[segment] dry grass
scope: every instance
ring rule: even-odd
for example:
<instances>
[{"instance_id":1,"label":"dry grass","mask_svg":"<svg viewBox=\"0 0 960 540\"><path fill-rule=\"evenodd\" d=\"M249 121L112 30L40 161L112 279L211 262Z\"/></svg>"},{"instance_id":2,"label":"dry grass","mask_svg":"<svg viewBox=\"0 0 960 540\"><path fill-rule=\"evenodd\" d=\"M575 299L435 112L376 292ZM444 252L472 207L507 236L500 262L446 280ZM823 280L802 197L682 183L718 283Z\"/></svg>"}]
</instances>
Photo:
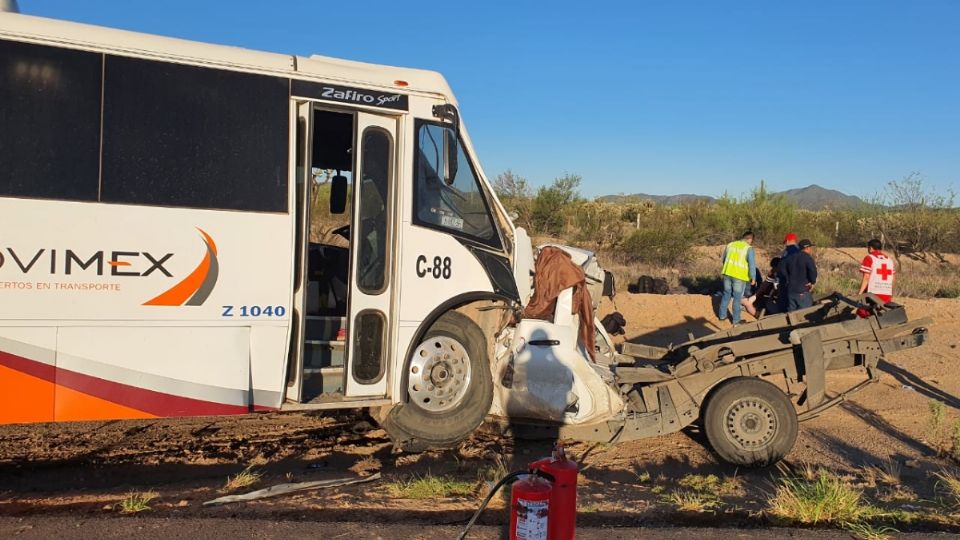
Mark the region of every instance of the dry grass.
<instances>
[{"instance_id":1,"label":"dry grass","mask_svg":"<svg viewBox=\"0 0 960 540\"><path fill-rule=\"evenodd\" d=\"M862 499L862 494L825 470L819 470L816 479L811 481L801 476L785 476L780 479L774 495L768 504L768 511L778 518L797 523L812 525L829 523L838 525L861 522L867 512L867 508Z\"/></svg>"},{"instance_id":2,"label":"dry grass","mask_svg":"<svg viewBox=\"0 0 960 540\"><path fill-rule=\"evenodd\" d=\"M132 514L142 512L150 509L149 503L158 497L158 493L151 491L145 492L132 492L127 494L116 506L121 513L126 514Z\"/></svg>"},{"instance_id":3,"label":"dry grass","mask_svg":"<svg viewBox=\"0 0 960 540\"><path fill-rule=\"evenodd\" d=\"M741 485L740 480L735 477L727 477L721 478L713 474L709 475L689 474L679 480L678 484L695 492L706 494L718 497L736 494L740 489Z\"/></svg>"},{"instance_id":4,"label":"dry grass","mask_svg":"<svg viewBox=\"0 0 960 540\"><path fill-rule=\"evenodd\" d=\"M928 404L929 415L927 425L927 435L930 442L935 449L941 453L945 450L944 446L945 438L946 421L945 416L945 404L939 400L931 399Z\"/></svg>"},{"instance_id":5,"label":"dry grass","mask_svg":"<svg viewBox=\"0 0 960 540\"><path fill-rule=\"evenodd\" d=\"M673 504L678 510L686 512L694 512L701 513L715 510L722 505L721 501L716 497L710 494L697 492L688 490L674 490L663 498L664 501Z\"/></svg>"},{"instance_id":6,"label":"dry grass","mask_svg":"<svg viewBox=\"0 0 960 540\"><path fill-rule=\"evenodd\" d=\"M808 482L815 482L820 475L820 469L815 465L811 463L799 463L788 470L787 466L778 467L782 473L792 475L807 481Z\"/></svg>"},{"instance_id":7,"label":"dry grass","mask_svg":"<svg viewBox=\"0 0 960 540\"><path fill-rule=\"evenodd\" d=\"M405 499L438 499L454 497L466 497L474 495L476 491L476 483L459 480L446 476L438 476L428 473L421 475L416 475L388 483L387 488L392 496Z\"/></svg>"},{"instance_id":8,"label":"dry grass","mask_svg":"<svg viewBox=\"0 0 960 540\"><path fill-rule=\"evenodd\" d=\"M960 510L960 475L957 471L944 469L939 472L934 474L936 481L938 491L943 495L943 499L941 499L942 505L954 511Z\"/></svg>"},{"instance_id":9,"label":"dry grass","mask_svg":"<svg viewBox=\"0 0 960 540\"><path fill-rule=\"evenodd\" d=\"M897 462L891 459L886 459L878 465L870 465L862 468L862 475L867 484L873 487L878 484L882 484L888 486L899 486L901 483L901 465Z\"/></svg>"},{"instance_id":10,"label":"dry grass","mask_svg":"<svg viewBox=\"0 0 960 540\"><path fill-rule=\"evenodd\" d=\"M372 455L363 458L354 463L348 470L356 473L361 476L368 476L381 469L382 465L381 461Z\"/></svg>"},{"instance_id":11,"label":"dry grass","mask_svg":"<svg viewBox=\"0 0 960 540\"><path fill-rule=\"evenodd\" d=\"M632 472L636 478L637 482L642 484L649 483L652 477L649 472L644 470L639 472Z\"/></svg>"},{"instance_id":12,"label":"dry grass","mask_svg":"<svg viewBox=\"0 0 960 540\"><path fill-rule=\"evenodd\" d=\"M887 540L893 538L893 535L900 531L889 527L873 525L868 523L859 522L846 525L845 529L850 532L853 537L862 540Z\"/></svg>"},{"instance_id":13,"label":"dry grass","mask_svg":"<svg viewBox=\"0 0 960 540\"><path fill-rule=\"evenodd\" d=\"M724 505L721 497L735 494L740 491L741 487L740 481L734 477L727 477L721 478L715 475L687 474L676 483L683 489L674 490L662 497L663 501L672 504L680 511L701 513L713 511Z\"/></svg>"},{"instance_id":14,"label":"dry grass","mask_svg":"<svg viewBox=\"0 0 960 540\"><path fill-rule=\"evenodd\" d=\"M960 463L960 419L956 419L953 424L951 437L952 441L952 446L950 452L950 457L956 462Z\"/></svg>"},{"instance_id":15,"label":"dry grass","mask_svg":"<svg viewBox=\"0 0 960 540\"><path fill-rule=\"evenodd\" d=\"M481 481L495 483L510 473L502 457L497 454L492 463L481 467L478 471L478 477Z\"/></svg>"},{"instance_id":16,"label":"dry grass","mask_svg":"<svg viewBox=\"0 0 960 540\"><path fill-rule=\"evenodd\" d=\"M247 468L233 476L228 476L228 477L223 489L225 491L233 491L249 487L257 483L261 478L263 473L254 471L250 465Z\"/></svg>"},{"instance_id":17,"label":"dry grass","mask_svg":"<svg viewBox=\"0 0 960 540\"><path fill-rule=\"evenodd\" d=\"M862 493L838 476L820 468L814 472L807 465L795 473L782 476L776 486L776 491L768 503L768 513L777 520L806 525L833 525L847 530L856 538L867 540L885 540L898 530L875 523L875 519L898 519L898 513L886 512L868 504ZM899 469L886 464L873 470L876 475L890 481L899 479Z\"/></svg>"}]
</instances>

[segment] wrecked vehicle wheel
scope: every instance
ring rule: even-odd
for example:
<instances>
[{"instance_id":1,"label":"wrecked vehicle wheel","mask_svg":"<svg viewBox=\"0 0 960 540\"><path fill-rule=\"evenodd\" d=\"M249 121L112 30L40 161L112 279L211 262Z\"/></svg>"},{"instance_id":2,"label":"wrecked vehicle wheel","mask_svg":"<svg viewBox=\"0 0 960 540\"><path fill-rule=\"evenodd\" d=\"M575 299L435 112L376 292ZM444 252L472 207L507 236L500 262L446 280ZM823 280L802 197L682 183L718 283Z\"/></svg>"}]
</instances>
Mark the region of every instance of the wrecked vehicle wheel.
<instances>
[{"instance_id":1,"label":"wrecked vehicle wheel","mask_svg":"<svg viewBox=\"0 0 960 540\"><path fill-rule=\"evenodd\" d=\"M418 345L407 363L405 389L408 400L392 408L382 420L383 427L401 448L408 451L420 451L430 448L449 447L470 435L482 422L490 408L493 396L491 375L485 338L480 328L466 316L457 312L448 312L435 322Z\"/></svg>"},{"instance_id":2,"label":"wrecked vehicle wheel","mask_svg":"<svg viewBox=\"0 0 960 540\"><path fill-rule=\"evenodd\" d=\"M735 465L758 467L768 466L782 459L793 448L798 432L798 422L795 408L787 396L773 384L756 378L738 377L721 384L713 391L706 404L703 415L703 424L708 441L718 456L725 461Z\"/></svg>"}]
</instances>

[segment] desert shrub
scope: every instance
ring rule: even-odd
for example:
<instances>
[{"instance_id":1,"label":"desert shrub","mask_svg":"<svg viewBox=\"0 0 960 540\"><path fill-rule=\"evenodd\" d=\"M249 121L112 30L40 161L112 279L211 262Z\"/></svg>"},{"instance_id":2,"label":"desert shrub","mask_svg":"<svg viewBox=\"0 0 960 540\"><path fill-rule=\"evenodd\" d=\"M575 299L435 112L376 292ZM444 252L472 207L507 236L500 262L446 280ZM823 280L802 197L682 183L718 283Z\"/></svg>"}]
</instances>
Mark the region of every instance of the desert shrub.
<instances>
[{"instance_id":1,"label":"desert shrub","mask_svg":"<svg viewBox=\"0 0 960 540\"><path fill-rule=\"evenodd\" d=\"M522 227L531 230L531 214L532 210L531 197L531 191L527 180L508 169L495 178L493 188L501 202L511 215L516 226Z\"/></svg>"},{"instance_id":2,"label":"desert shrub","mask_svg":"<svg viewBox=\"0 0 960 540\"><path fill-rule=\"evenodd\" d=\"M916 172L898 181L891 181L876 200L878 210L861 221L861 230L882 238L890 245L898 257L903 250L920 253L950 251L960 249L960 210L954 207L954 194L950 191L943 193L930 190L924 185L923 178Z\"/></svg>"},{"instance_id":3,"label":"desert shrub","mask_svg":"<svg viewBox=\"0 0 960 540\"><path fill-rule=\"evenodd\" d=\"M530 216L531 228L536 233L553 236L560 236L564 232L568 207L580 199L578 189L583 177L575 174L567 174L558 178L549 186L543 186L539 188L532 200Z\"/></svg>"},{"instance_id":4,"label":"desert shrub","mask_svg":"<svg viewBox=\"0 0 960 540\"><path fill-rule=\"evenodd\" d=\"M725 243L740 236L745 230L753 230L758 245L772 245L779 244L786 233L795 230L797 221L797 208L782 195L770 193L766 188L765 183L761 182L749 195L738 199L726 194L719 198L714 205L707 210L697 214L699 218L698 240L705 244Z\"/></svg>"},{"instance_id":5,"label":"desert shrub","mask_svg":"<svg viewBox=\"0 0 960 540\"><path fill-rule=\"evenodd\" d=\"M676 226L670 219L660 219L665 216L666 212L657 212L641 222L641 226L627 235L623 242L622 250L629 260L653 264L670 266L683 262L689 254L689 250L694 244L694 236L688 228Z\"/></svg>"},{"instance_id":6,"label":"desert shrub","mask_svg":"<svg viewBox=\"0 0 960 540\"><path fill-rule=\"evenodd\" d=\"M726 238L726 235L720 236L717 232L710 229L710 216L712 211L712 207L707 201L701 200L698 200L678 205L677 210L678 216L683 225L687 227L697 240L709 245L723 242Z\"/></svg>"},{"instance_id":7,"label":"desert shrub","mask_svg":"<svg viewBox=\"0 0 960 540\"><path fill-rule=\"evenodd\" d=\"M508 169L496 177L494 181L493 188L502 201L505 199L522 199L529 198L531 194L528 182L525 178Z\"/></svg>"},{"instance_id":8,"label":"desert shrub","mask_svg":"<svg viewBox=\"0 0 960 540\"><path fill-rule=\"evenodd\" d=\"M621 210L616 204L594 201L581 203L571 206L573 230L572 237L580 243L590 244L596 248L610 248L618 246L623 240L627 225L621 218Z\"/></svg>"}]
</instances>

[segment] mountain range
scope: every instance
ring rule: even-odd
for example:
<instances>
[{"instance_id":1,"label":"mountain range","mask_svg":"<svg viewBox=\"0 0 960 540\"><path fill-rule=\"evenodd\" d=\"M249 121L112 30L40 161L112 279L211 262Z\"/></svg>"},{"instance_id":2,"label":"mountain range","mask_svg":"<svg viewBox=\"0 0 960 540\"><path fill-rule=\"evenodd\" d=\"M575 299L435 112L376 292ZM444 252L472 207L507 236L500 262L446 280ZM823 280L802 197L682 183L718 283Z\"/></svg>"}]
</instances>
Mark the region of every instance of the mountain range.
<instances>
[{"instance_id":1,"label":"mountain range","mask_svg":"<svg viewBox=\"0 0 960 540\"><path fill-rule=\"evenodd\" d=\"M820 210L828 208L842 208L860 205L865 203L861 198L843 193L839 191L825 188L815 184L806 187L773 193L775 195L782 195L789 201L801 208L812 210ZM599 200L610 202L623 202L645 200L649 200L661 205L674 205L699 201L710 203L715 202L716 198L704 195L689 194L667 195L652 195L640 193L626 195L624 194L600 196Z\"/></svg>"}]
</instances>

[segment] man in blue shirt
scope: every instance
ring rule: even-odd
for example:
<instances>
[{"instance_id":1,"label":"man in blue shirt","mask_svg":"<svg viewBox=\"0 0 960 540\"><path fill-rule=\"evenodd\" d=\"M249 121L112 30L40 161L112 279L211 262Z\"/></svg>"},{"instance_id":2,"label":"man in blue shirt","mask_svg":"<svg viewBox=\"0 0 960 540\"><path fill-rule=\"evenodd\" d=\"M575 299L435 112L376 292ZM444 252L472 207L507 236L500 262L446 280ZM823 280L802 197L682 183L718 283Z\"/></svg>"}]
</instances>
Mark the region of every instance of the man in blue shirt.
<instances>
[{"instance_id":1,"label":"man in blue shirt","mask_svg":"<svg viewBox=\"0 0 960 540\"><path fill-rule=\"evenodd\" d=\"M788 296L785 291L786 289L786 277L783 271L787 259L800 251L799 247L797 246L798 238L795 233L790 232L785 236L784 243L784 249L781 255L781 260L776 273L776 278L780 294L778 294L776 305L771 309L768 308L767 313L783 313L788 311Z\"/></svg>"},{"instance_id":2,"label":"man in blue shirt","mask_svg":"<svg viewBox=\"0 0 960 540\"><path fill-rule=\"evenodd\" d=\"M812 256L812 241L803 238L798 245L800 251L793 255L781 261L780 266L786 279L786 286L782 291L787 297L787 311L794 311L813 306L813 301L811 292L817 280L817 270L815 262Z\"/></svg>"}]
</instances>

